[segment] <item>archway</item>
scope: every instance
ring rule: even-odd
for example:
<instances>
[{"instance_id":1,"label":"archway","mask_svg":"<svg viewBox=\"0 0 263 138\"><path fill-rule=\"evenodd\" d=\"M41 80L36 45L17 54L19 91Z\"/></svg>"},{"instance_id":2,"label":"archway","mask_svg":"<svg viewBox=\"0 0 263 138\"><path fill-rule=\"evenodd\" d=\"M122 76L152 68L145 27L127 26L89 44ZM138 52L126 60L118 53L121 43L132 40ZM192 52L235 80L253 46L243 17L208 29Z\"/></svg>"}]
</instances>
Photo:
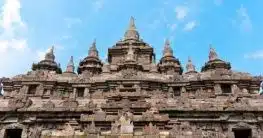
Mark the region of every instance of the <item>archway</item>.
<instances>
[{"instance_id":1,"label":"archway","mask_svg":"<svg viewBox=\"0 0 263 138\"><path fill-rule=\"evenodd\" d=\"M252 130L249 128L242 128L238 129L232 129L232 130L234 133L235 138L252 138Z\"/></svg>"},{"instance_id":2,"label":"archway","mask_svg":"<svg viewBox=\"0 0 263 138\"><path fill-rule=\"evenodd\" d=\"M22 129L6 129L5 132L4 138L21 138L22 134Z\"/></svg>"}]
</instances>

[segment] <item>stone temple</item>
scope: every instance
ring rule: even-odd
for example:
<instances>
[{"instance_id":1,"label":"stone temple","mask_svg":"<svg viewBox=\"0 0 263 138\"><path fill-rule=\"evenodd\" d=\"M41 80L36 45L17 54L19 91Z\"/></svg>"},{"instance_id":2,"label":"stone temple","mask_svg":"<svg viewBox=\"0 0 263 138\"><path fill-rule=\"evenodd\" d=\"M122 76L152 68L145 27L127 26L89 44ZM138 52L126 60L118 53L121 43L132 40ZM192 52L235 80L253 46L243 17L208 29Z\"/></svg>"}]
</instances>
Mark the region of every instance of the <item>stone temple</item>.
<instances>
[{"instance_id":1,"label":"stone temple","mask_svg":"<svg viewBox=\"0 0 263 138\"><path fill-rule=\"evenodd\" d=\"M262 80L262 76L253 76L248 73L239 72L231 70L231 64L221 59L211 45L209 52L208 60L202 67L200 72L196 71L193 61L189 57L185 72L179 59L174 56L169 40L165 40L161 60L156 62L154 50L151 46L142 40L136 27L132 17L122 40L118 41L115 45L108 49L108 59L104 62L100 60L95 40L91 45L86 57L80 62L76 69L71 56L64 72L55 60L54 47L47 52L44 60L32 65L32 70L25 74L15 76L11 78L3 78L2 81L4 93L0 98L0 138L9 138L89 138L263 138L263 99L259 94L260 84Z\"/></svg>"}]
</instances>

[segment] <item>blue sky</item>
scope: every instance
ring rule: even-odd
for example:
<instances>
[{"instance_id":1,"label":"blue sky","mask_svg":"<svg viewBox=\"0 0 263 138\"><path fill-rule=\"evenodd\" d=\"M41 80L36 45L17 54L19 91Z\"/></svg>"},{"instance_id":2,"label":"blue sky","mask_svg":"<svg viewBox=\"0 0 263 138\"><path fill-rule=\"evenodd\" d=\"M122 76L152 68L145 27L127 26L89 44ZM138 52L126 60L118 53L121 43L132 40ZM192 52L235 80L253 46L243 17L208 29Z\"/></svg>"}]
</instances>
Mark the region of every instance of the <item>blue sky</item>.
<instances>
[{"instance_id":1,"label":"blue sky","mask_svg":"<svg viewBox=\"0 0 263 138\"><path fill-rule=\"evenodd\" d=\"M123 37L124 33L128 26L129 18L133 15L138 30L143 40L155 48L155 52L158 60L161 58L165 38L169 38L176 57L179 58L184 67L188 56L191 56L193 61L199 70L208 59L209 44L213 45L221 59L231 62L233 70L248 72L254 75L258 75L263 74L263 41L262 37L263 29L263 18L262 14L263 0L257 0L250 1L246 0L180 0L151 0L151 2L144 0L135 0L131 1L117 0L47 0L41 1L37 0L0 0L0 76L4 76L9 77L29 71L33 62L38 62L51 45L55 46L56 61L59 62L64 70L67 63L71 55L74 56L75 65L77 66L80 60L88 55L88 48L96 37L100 58L105 61L107 54L107 48L112 46Z\"/></svg>"}]
</instances>

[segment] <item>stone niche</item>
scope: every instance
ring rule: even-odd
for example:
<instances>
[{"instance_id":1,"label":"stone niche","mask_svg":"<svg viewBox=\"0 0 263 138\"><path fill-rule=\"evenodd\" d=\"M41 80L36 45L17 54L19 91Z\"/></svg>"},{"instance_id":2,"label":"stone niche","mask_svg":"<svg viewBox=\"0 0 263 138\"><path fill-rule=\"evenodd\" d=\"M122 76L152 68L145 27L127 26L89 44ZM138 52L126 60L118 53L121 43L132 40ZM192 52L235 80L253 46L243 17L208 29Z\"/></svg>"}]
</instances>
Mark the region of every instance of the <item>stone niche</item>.
<instances>
[{"instance_id":1,"label":"stone niche","mask_svg":"<svg viewBox=\"0 0 263 138\"><path fill-rule=\"evenodd\" d=\"M7 136L15 137L28 138L27 133L27 127L21 124L17 123L12 123L14 124L10 124L3 127L0 132L0 137L3 138L8 138Z\"/></svg>"},{"instance_id":2,"label":"stone niche","mask_svg":"<svg viewBox=\"0 0 263 138\"><path fill-rule=\"evenodd\" d=\"M242 138L240 137L245 138L259 138L263 137L259 135L260 133L259 128L255 125L251 125L246 123L240 122L241 123L234 124L229 126L228 129L228 136L232 138Z\"/></svg>"}]
</instances>

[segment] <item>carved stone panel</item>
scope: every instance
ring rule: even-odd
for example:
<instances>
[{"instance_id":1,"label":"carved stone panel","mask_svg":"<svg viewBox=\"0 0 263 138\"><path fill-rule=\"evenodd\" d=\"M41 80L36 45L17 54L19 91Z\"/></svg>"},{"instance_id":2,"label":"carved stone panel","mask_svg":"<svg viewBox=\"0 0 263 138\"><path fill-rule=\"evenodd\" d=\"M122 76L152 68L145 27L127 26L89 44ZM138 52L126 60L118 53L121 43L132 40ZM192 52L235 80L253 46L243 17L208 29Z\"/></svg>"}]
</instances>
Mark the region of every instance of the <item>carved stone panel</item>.
<instances>
[{"instance_id":1,"label":"carved stone panel","mask_svg":"<svg viewBox=\"0 0 263 138\"><path fill-rule=\"evenodd\" d=\"M9 107L13 110L15 110L23 108L27 108L31 106L32 104L32 100L27 97L24 97L20 96L9 100L8 104L8 108Z\"/></svg>"}]
</instances>

